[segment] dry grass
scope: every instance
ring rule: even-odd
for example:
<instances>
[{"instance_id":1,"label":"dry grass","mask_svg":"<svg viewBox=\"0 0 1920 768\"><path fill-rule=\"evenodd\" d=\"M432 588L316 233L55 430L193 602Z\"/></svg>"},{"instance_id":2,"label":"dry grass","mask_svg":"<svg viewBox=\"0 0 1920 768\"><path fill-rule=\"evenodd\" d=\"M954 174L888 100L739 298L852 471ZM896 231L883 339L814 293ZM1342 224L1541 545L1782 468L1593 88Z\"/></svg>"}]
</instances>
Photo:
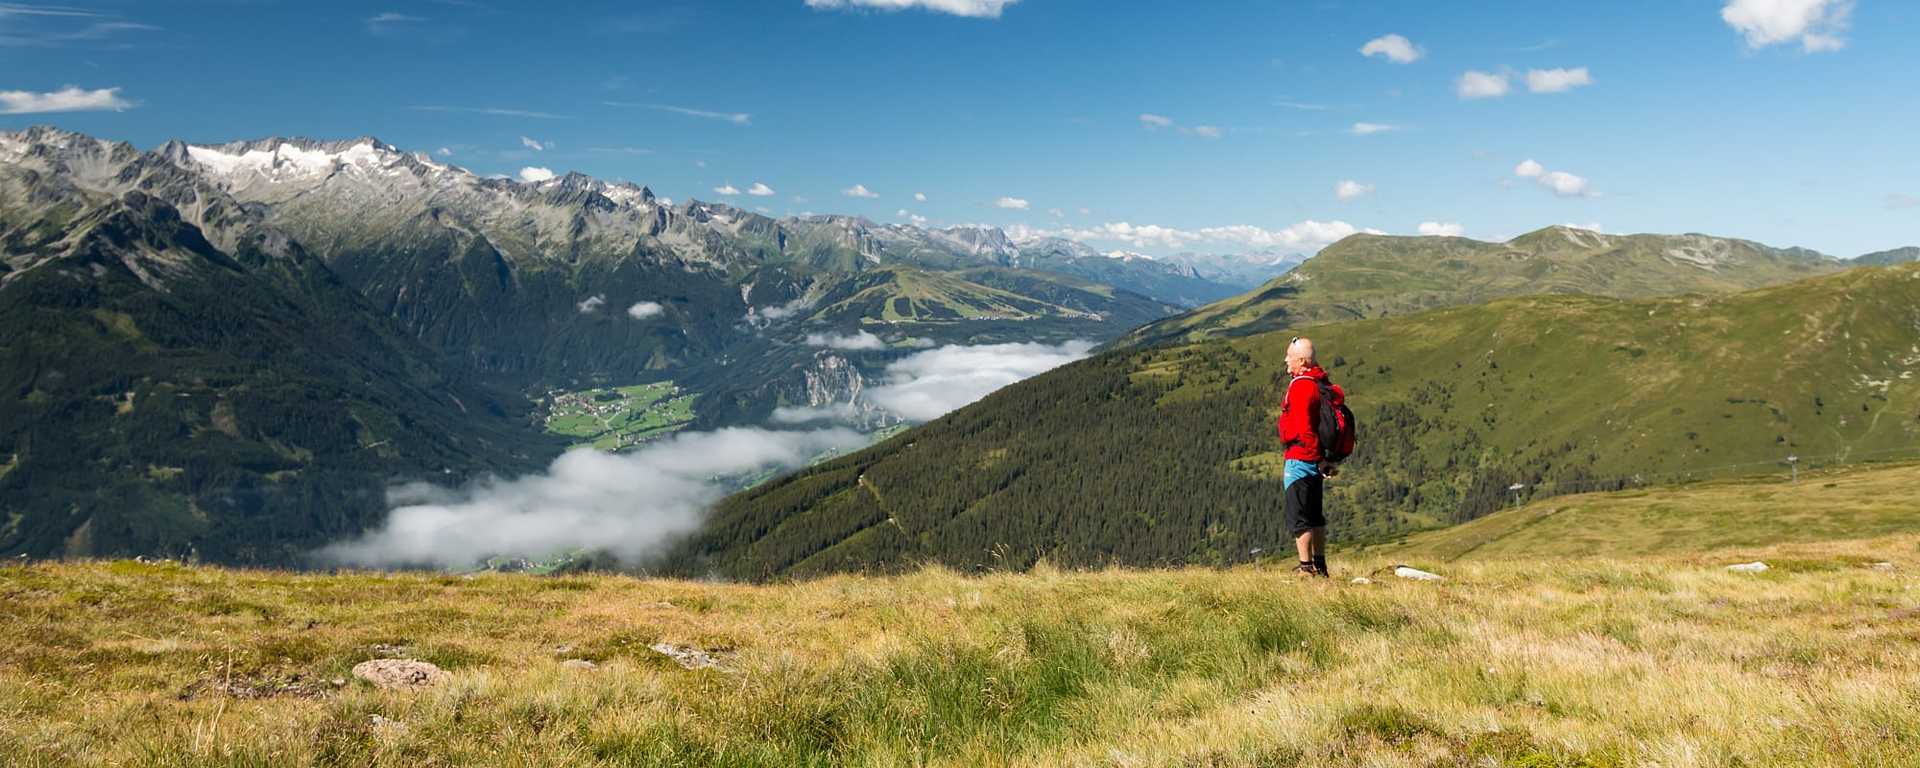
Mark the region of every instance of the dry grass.
<instances>
[{"instance_id":1,"label":"dry grass","mask_svg":"<svg viewBox=\"0 0 1920 768\"><path fill-rule=\"evenodd\" d=\"M1268 569L1028 573L971 578L935 570L889 579L849 577L758 587L604 577L304 575L120 562L0 566L0 762L10 766L717 765L1425 766L1430 765L1920 765L1920 535L1644 559L1483 562L1453 566L1446 582L1297 582ZM416 693L386 693L347 678L354 662L397 652L451 669L451 683ZM733 671L686 671L646 648L657 640L735 653ZM1760 557L1780 566L1760 576L1726 573L1723 564ZM1335 562L1347 578L1380 564ZM599 662L591 671L560 667L569 657Z\"/></svg>"}]
</instances>

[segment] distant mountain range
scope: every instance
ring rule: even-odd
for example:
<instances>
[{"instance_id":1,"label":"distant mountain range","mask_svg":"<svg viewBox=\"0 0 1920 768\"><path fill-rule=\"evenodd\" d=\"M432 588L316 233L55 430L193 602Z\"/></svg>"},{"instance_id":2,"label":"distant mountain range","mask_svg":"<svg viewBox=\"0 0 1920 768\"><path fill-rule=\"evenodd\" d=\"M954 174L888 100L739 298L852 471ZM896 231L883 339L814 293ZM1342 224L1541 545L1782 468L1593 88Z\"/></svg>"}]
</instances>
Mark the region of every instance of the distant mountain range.
<instances>
[{"instance_id":1,"label":"distant mountain range","mask_svg":"<svg viewBox=\"0 0 1920 768\"><path fill-rule=\"evenodd\" d=\"M1907 246L1898 248L1870 253L1862 255L1855 259L1855 263L1862 266L1883 266L1920 261L1920 246Z\"/></svg>"}]
</instances>

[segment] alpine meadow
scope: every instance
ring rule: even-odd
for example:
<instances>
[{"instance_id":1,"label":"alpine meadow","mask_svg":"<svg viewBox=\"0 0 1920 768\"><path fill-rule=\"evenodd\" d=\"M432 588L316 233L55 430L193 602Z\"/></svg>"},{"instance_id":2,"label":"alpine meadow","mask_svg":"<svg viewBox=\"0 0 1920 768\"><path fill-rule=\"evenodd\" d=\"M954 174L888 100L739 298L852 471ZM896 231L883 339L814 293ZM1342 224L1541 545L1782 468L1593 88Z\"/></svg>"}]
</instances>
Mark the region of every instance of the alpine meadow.
<instances>
[{"instance_id":1,"label":"alpine meadow","mask_svg":"<svg viewBox=\"0 0 1920 768\"><path fill-rule=\"evenodd\" d=\"M31 768L1027 766L1090 768L1728 768L1920 766L1920 139L1920 12L1891 0L1711 0L1699 4L1057 0L587 0L353 0L331 4L0 1L0 766Z\"/></svg>"}]
</instances>

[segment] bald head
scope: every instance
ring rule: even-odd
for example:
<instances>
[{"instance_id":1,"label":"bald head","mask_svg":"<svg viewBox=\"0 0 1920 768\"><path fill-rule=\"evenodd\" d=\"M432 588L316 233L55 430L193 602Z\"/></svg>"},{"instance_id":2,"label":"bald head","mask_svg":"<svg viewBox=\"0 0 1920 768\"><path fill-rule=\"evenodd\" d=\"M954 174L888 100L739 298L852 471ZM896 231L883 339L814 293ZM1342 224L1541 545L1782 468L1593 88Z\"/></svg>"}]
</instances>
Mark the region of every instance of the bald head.
<instances>
[{"instance_id":1,"label":"bald head","mask_svg":"<svg viewBox=\"0 0 1920 768\"><path fill-rule=\"evenodd\" d=\"M1298 337L1291 342L1287 349L1285 362L1289 374L1298 375L1317 362L1313 341L1305 337Z\"/></svg>"}]
</instances>

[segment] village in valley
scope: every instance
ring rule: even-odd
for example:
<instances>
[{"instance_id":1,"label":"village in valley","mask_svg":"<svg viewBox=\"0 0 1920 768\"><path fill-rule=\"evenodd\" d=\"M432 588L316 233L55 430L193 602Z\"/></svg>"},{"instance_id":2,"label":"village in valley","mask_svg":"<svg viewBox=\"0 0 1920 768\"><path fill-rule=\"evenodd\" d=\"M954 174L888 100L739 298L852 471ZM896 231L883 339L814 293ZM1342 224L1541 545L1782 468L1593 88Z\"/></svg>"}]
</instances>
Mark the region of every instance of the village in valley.
<instances>
[{"instance_id":1,"label":"village in valley","mask_svg":"<svg viewBox=\"0 0 1920 768\"><path fill-rule=\"evenodd\" d=\"M589 446L604 451L615 452L628 449L676 432L691 422L694 416L693 404L696 396L685 393L672 380L631 386L595 388L575 391L551 391L547 393L548 405L545 427L549 433L576 438L576 448Z\"/></svg>"}]
</instances>

